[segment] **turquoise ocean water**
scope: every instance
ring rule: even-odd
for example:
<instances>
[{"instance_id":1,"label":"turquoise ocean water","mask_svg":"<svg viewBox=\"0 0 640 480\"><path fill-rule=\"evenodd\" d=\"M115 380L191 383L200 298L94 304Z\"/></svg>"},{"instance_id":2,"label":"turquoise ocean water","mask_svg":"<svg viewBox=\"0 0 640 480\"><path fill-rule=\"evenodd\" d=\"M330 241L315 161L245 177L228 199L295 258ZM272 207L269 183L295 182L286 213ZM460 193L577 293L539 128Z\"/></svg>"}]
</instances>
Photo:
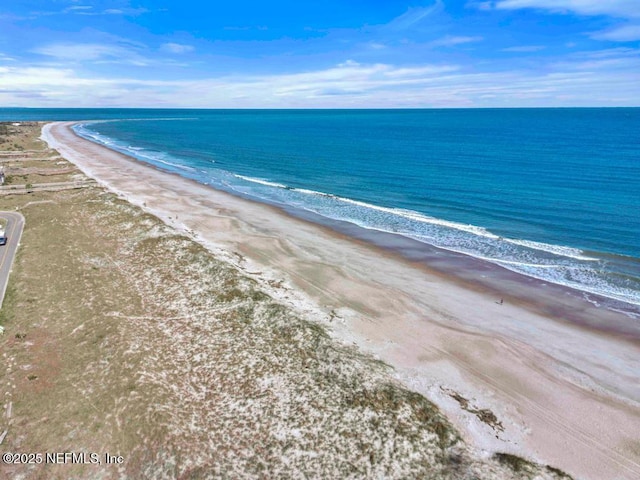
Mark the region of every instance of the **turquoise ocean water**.
<instances>
[{"instance_id":1,"label":"turquoise ocean water","mask_svg":"<svg viewBox=\"0 0 640 480\"><path fill-rule=\"evenodd\" d=\"M229 192L355 224L368 229L395 233L447 250L466 254L543 281L572 287L580 291L640 305L640 108L592 109L340 110L254 110L38 110L0 109L0 119L104 120L79 124L76 133L158 167Z\"/></svg>"}]
</instances>

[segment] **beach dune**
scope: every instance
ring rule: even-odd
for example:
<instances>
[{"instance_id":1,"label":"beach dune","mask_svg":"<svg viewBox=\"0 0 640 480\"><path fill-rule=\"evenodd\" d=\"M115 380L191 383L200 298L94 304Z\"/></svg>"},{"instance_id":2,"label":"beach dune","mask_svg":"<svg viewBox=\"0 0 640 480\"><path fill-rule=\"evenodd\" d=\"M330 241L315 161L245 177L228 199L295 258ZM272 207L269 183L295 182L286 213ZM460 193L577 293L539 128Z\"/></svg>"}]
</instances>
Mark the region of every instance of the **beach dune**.
<instances>
[{"instance_id":1,"label":"beach dune","mask_svg":"<svg viewBox=\"0 0 640 480\"><path fill-rule=\"evenodd\" d=\"M337 339L355 345L392 366L399 381L438 404L473 446L488 453L497 451L513 453L563 469L581 479L640 478L640 342L633 332L618 334L584 326L633 322L627 317L599 309L583 301L558 299L559 311L572 311L572 315L550 315L544 304L562 290L538 294L521 282L509 282L502 293L431 269L425 264L409 261L392 252L347 237L321 226L293 217L272 206L252 202L158 170L77 136L68 122L45 125L42 138L95 180L189 235L260 282L270 294L309 319L323 322Z\"/></svg>"}]
</instances>

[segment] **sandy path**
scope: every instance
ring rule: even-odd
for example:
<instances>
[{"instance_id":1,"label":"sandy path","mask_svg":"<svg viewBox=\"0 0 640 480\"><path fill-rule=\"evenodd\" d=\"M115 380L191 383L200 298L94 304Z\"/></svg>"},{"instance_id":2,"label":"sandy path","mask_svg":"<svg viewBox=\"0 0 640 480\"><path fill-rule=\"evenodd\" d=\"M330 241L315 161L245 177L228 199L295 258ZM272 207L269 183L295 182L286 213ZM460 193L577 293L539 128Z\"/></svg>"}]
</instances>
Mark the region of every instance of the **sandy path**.
<instances>
[{"instance_id":1,"label":"sandy path","mask_svg":"<svg viewBox=\"0 0 640 480\"><path fill-rule=\"evenodd\" d=\"M43 137L64 156L101 183L177 227L190 231L214 252L237 262L245 271L264 281L284 279L286 285L296 287L281 294L281 298L307 314L327 322L332 310L339 315L328 324L337 338L357 344L395 367L397 378L439 404L472 444L483 450L515 453L558 467L582 479L640 478L640 348L637 343L624 341L539 315L513 304L496 305L494 298L472 290L376 249L336 235L324 228L288 216L271 207L246 201L146 166L76 136L65 122L45 126ZM461 393L476 407L492 409L505 428L495 431L464 410L442 388ZM598 315L597 309L585 313Z\"/></svg>"}]
</instances>

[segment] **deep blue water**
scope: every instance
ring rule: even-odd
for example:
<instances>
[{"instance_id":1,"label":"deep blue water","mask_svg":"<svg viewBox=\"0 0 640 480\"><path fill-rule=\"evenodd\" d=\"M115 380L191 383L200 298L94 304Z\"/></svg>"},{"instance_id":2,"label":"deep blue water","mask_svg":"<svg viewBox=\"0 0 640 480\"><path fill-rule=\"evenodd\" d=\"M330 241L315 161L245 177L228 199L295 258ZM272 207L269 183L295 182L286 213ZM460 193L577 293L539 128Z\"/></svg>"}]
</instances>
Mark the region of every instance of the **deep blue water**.
<instances>
[{"instance_id":1,"label":"deep blue water","mask_svg":"<svg viewBox=\"0 0 640 480\"><path fill-rule=\"evenodd\" d=\"M212 110L0 110L0 119L104 119L112 121L82 124L77 133L161 167L228 191L243 193L259 200L289 205L366 227L400 234L443 248L482 258L520 273L640 305L640 108L592 109L535 109L236 111Z\"/></svg>"}]
</instances>

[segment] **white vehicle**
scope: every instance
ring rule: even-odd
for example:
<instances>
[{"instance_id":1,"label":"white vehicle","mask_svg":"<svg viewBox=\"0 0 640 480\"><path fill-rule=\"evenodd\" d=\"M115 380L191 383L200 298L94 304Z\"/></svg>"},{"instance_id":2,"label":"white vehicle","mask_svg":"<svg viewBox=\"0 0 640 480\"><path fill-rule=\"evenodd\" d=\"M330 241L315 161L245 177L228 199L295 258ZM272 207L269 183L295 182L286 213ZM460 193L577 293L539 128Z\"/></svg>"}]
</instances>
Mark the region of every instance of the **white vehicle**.
<instances>
[{"instance_id":1,"label":"white vehicle","mask_svg":"<svg viewBox=\"0 0 640 480\"><path fill-rule=\"evenodd\" d=\"M0 246L5 245L7 241L7 238L5 234L4 230L0 230Z\"/></svg>"}]
</instances>

